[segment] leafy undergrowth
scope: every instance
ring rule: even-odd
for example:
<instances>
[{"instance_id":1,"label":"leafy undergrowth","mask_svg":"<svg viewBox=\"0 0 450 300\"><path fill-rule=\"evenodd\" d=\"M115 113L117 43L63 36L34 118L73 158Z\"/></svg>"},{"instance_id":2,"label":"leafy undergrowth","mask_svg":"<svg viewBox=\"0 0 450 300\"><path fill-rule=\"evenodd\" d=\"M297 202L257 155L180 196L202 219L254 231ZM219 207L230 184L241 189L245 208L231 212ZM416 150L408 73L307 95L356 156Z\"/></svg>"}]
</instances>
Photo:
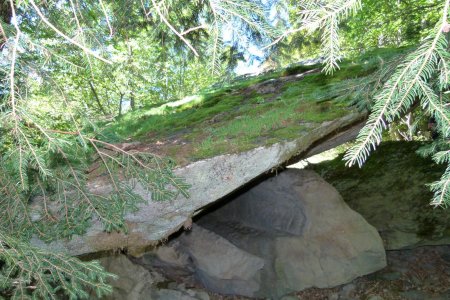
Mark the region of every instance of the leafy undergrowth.
<instances>
[{"instance_id":1,"label":"leafy undergrowth","mask_svg":"<svg viewBox=\"0 0 450 300\"><path fill-rule=\"evenodd\" d=\"M341 65L341 69L332 76L328 76L320 72L321 65L306 66L299 65L253 77L240 78L220 87L212 87L197 95L149 109L143 109L126 114L119 120L107 126L103 132L108 141L118 142L138 141L147 150L162 155L172 157L181 165L204 158L226 153L233 153L300 137L323 123L343 116L357 109L355 103L363 107L362 102L368 102L370 84L377 81L376 77L377 71L385 61L401 54L403 50L379 49L356 59L344 61Z\"/></svg>"}]
</instances>

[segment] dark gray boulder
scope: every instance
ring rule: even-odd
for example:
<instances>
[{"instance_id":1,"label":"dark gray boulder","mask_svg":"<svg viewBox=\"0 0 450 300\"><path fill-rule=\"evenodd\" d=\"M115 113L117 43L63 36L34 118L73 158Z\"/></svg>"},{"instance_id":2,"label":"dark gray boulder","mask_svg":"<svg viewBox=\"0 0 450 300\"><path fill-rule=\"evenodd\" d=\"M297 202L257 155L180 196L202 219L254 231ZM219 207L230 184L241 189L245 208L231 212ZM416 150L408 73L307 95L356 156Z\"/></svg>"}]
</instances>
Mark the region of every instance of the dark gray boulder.
<instances>
[{"instance_id":1,"label":"dark gray boulder","mask_svg":"<svg viewBox=\"0 0 450 300\"><path fill-rule=\"evenodd\" d=\"M235 294L253 297L266 297L277 298L288 293L312 287L326 288L346 283L357 277L374 272L386 266L385 252L382 241L376 229L367 223L360 215L349 208L336 190L313 171L290 169L263 182L212 212L203 216L189 234L183 234L168 245L179 254L170 257L182 257L189 256L192 263L189 267L197 278L209 289L226 294Z\"/></svg>"},{"instance_id":2,"label":"dark gray boulder","mask_svg":"<svg viewBox=\"0 0 450 300\"><path fill-rule=\"evenodd\" d=\"M188 252L193 262L198 278L206 287L215 292L229 294L237 294L247 296L253 296L260 289L261 281L261 270L264 265L264 260L237 247L222 237L210 231L194 225L191 231L180 237L179 242L178 250Z\"/></svg>"},{"instance_id":3,"label":"dark gray boulder","mask_svg":"<svg viewBox=\"0 0 450 300\"><path fill-rule=\"evenodd\" d=\"M210 300L209 295L204 291L193 289L188 289L182 284L177 284L173 282L168 283L166 278L155 269L147 269L140 265L135 263L125 255L116 255L101 258L100 262L108 272L115 274L118 278L108 281L113 288L113 294L100 298L103 300ZM89 299L99 299L93 293Z\"/></svg>"}]
</instances>

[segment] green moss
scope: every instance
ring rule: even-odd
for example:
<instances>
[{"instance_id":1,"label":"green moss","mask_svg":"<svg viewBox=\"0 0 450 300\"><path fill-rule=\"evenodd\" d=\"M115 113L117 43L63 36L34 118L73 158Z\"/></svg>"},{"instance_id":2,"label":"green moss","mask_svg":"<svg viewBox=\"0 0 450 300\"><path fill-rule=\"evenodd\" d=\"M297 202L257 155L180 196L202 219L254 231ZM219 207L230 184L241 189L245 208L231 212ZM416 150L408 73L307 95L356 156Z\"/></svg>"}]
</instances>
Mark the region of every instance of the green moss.
<instances>
[{"instance_id":1,"label":"green moss","mask_svg":"<svg viewBox=\"0 0 450 300\"><path fill-rule=\"evenodd\" d=\"M320 174L331 184L336 188L351 207L360 213L379 229L389 225L379 223L382 218L370 212L370 205L386 206L382 208L394 215L394 218L408 220L411 224L415 224L417 236L431 240L440 237L450 230L450 218L449 213L441 209L432 209L429 205L433 195L426 184L438 180L445 170L445 165L438 165L431 160L419 156L415 153L425 143L421 142L384 142L371 155L365 165L361 168L355 167L347 168L343 159L343 154L334 160L307 167L313 169ZM365 203L368 198L373 204Z\"/></svg>"},{"instance_id":2,"label":"green moss","mask_svg":"<svg viewBox=\"0 0 450 300\"><path fill-rule=\"evenodd\" d=\"M267 141L268 144L272 144L283 141L292 139L297 138L307 132L308 127L298 124L294 124L287 127L282 127L274 130L270 136L274 136L272 138L268 138Z\"/></svg>"},{"instance_id":3,"label":"green moss","mask_svg":"<svg viewBox=\"0 0 450 300\"><path fill-rule=\"evenodd\" d=\"M305 72L320 68L321 68L321 66L316 64L314 65L295 65L287 67L285 70L281 71L281 76L288 76L300 74Z\"/></svg>"},{"instance_id":4,"label":"green moss","mask_svg":"<svg viewBox=\"0 0 450 300\"><path fill-rule=\"evenodd\" d=\"M298 131L300 124L309 123L310 130L324 122L343 116L351 111L348 107L350 103L347 91L343 92L347 86L349 80L367 75L377 69L380 60L372 59L378 55L374 54L369 60L355 59L343 62L339 71L331 77L319 72L297 77L289 75L299 74L319 68L316 66L296 66L255 77L240 78L220 87L207 89L199 95L161 106L129 113L116 122L105 128L104 133L113 141L129 139L150 143L170 139L174 136L192 144L192 156L196 159L242 150L276 141L298 137ZM381 52L384 58L397 53L383 50ZM273 88L266 91L262 88L273 83ZM173 151L167 149L166 153ZM207 136L211 140L205 140Z\"/></svg>"}]
</instances>

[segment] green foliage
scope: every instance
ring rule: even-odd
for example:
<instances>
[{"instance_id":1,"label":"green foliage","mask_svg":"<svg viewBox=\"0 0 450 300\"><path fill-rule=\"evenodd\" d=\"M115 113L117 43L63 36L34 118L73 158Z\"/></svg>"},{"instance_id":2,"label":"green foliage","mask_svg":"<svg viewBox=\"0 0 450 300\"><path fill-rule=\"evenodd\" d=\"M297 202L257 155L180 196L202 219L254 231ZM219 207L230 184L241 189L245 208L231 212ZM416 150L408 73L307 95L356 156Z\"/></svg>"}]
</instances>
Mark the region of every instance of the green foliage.
<instances>
[{"instance_id":1,"label":"green foliage","mask_svg":"<svg viewBox=\"0 0 450 300\"><path fill-rule=\"evenodd\" d=\"M173 162L129 145L112 143L132 138L154 143L167 136L172 149L162 154L188 153L191 160L226 152L239 151L296 137L322 122L347 114L349 103L364 109L372 108L372 113L355 146L346 154L349 164L362 163L379 142L387 125L420 106L426 114L435 118L441 138L447 140L450 128L448 109L449 62L448 47L448 1L400 1L394 7L406 13L395 21L396 13L383 13L391 2L369 0L303 1L297 7L297 1L215 0L150 0L131 4L127 1L1 1L0 42L0 244L0 272L6 283L0 287L1 295L22 298L51 298L63 293L72 298L87 297L84 288L94 288L100 293L111 291L104 283L108 275L94 263L86 263L58 254L49 254L29 246L31 236L47 241L83 234L94 220L100 222L105 231L127 231L124 214L136 210L143 199L133 191L137 184L145 188L156 202L171 199L181 194L187 197L188 186L172 172ZM312 57L321 50L325 61L324 74L317 71L318 66L297 66L251 78L222 81L221 88L203 89L219 79L226 78L247 49L266 43L275 35L281 36L275 43L287 37L290 42L308 45L297 52ZM412 45L419 41L422 45L397 51L385 50L366 53L366 57L341 60L342 56L360 49L388 45ZM435 205L445 205L449 198L450 166L439 182L433 185ZM435 145L424 150L442 164L450 161L448 144L437 140ZM274 11L291 14L290 21L282 17L270 19ZM287 79L264 91L272 80L281 76ZM171 102L201 90L201 96ZM387 27L375 25L366 30L366 19L376 24L392 24ZM105 188L96 190L90 183L95 179ZM270 44L275 55L287 50ZM428 25L436 22L438 27L431 31ZM307 30L311 35L295 40ZM132 112L124 114L128 103ZM358 34L367 34L362 38L354 38ZM184 143L192 148L185 152ZM444 3L443 17L438 21ZM224 29L230 37L225 41ZM326 76L335 71L335 76Z\"/></svg>"},{"instance_id":2,"label":"green foliage","mask_svg":"<svg viewBox=\"0 0 450 300\"><path fill-rule=\"evenodd\" d=\"M436 31L423 42L419 48L408 55L378 93L369 120L358 136L356 145L349 150L345 158L350 166L356 162L360 165L365 161L371 150L375 148L381 141L381 133L386 126L410 109L413 105L419 101L423 109L436 120L442 138L447 138L449 134L450 119L448 110L445 105L447 97L445 93L448 83L448 41L443 32L443 28L446 24L446 14L442 22L438 24ZM449 178L447 170L440 181L432 185L435 196L432 203L436 205L444 205L448 201L447 184ZM439 155L435 157L438 162L445 162L445 159L441 159Z\"/></svg>"},{"instance_id":3,"label":"green foliage","mask_svg":"<svg viewBox=\"0 0 450 300\"><path fill-rule=\"evenodd\" d=\"M315 1L302 1L305 9L301 11L300 27L310 31L314 31L320 29L322 32L321 40L322 46L322 50L325 56L324 67L324 71L327 75L333 73L336 69L341 56L340 50L339 29L339 24L343 18L345 18L361 8L361 0L338 0L334 1L331 1L325 4Z\"/></svg>"},{"instance_id":4,"label":"green foliage","mask_svg":"<svg viewBox=\"0 0 450 300\"><path fill-rule=\"evenodd\" d=\"M1 272L7 272L12 280L17 276L21 285L9 283L2 292L20 297L24 293L33 297L54 298L53 293L60 289L72 298L85 297L83 289L92 285L101 292L111 291L103 281L108 275L98 266L91 263L84 263L61 254L50 255L41 250L34 249L26 242L32 235L46 241L70 237L74 234L82 235L90 227L92 220L99 220L106 232L128 230L124 221L125 213L137 210L137 205L143 202L142 198L133 192L135 185L139 184L150 192L155 202L175 198L179 192L187 197L188 184L171 172L172 164L154 155L137 151L126 151L117 146L95 139L91 134L58 131L44 128L33 122L33 116L23 111L20 103L16 103L15 110L7 109L7 116L14 115L13 119L3 118L1 124L2 133L0 140L3 150L0 160L0 243L14 254L0 251ZM100 179L105 190L98 192L87 184L94 176Z\"/></svg>"},{"instance_id":5,"label":"green foliage","mask_svg":"<svg viewBox=\"0 0 450 300\"><path fill-rule=\"evenodd\" d=\"M211 34L212 40L207 51L211 64L210 66L213 70L220 69L220 60L222 56L228 57L232 63L231 67L235 66L235 61L238 56L232 54L237 50L242 50L243 47L246 48L251 44L275 36L276 32L275 28L269 24L266 16L269 12L266 11L262 1L216 0L209 1L212 19L209 25L209 29ZM228 56L226 52L225 45L221 42L223 38L223 30L225 28L228 34L234 37L233 43L229 48Z\"/></svg>"},{"instance_id":6,"label":"green foliage","mask_svg":"<svg viewBox=\"0 0 450 300\"><path fill-rule=\"evenodd\" d=\"M441 140L449 139L450 131L450 114L448 110L448 88L450 84L449 77L449 45L448 34L450 27L448 20L450 1L446 0L441 3L444 7L441 13L441 17L433 30L429 31L428 35L421 41L420 46L412 50L397 66L393 73L388 72L382 76L384 83L375 85L374 101L369 118L365 126L360 132L356 140L356 144L349 149L344 158L349 166L356 164L360 166L365 162L370 153L382 141L382 132L392 123L420 105L423 111L436 121ZM325 23L321 26L317 25L321 15L315 11L326 12L329 7L333 7L332 11L345 17L351 2L343 3L334 0L333 4L325 3L318 3L318 9L313 9L312 17L306 17L306 25L314 29L321 28L327 32L337 31L337 24L331 24ZM434 193L432 204L436 206L444 206L450 204L450 165L443 175L440 181L432 184L431 188ZM332 70L336 60L335 49L331 49L325 42L323 46L327 51L325 58L325 70ZM449 153L447 149L434 154L434 159L440 163L446 163L450 161ZM338 49L338 38L328 40ZM429 6L433 8L439 7L439 3L434 3ZM419 2L419 7L425 3Z\"/></svg>"},{"instance_id":7,"label":"green foliage","mask_svg":"<svg viewBox=\"0 0 450 300\"><path fill-rule=\"evenodd\" d=\"M384 47L390 49L396 47L407 47L417 45L425 37L429 35L434 25L439 20L444 3L440 0L410 0L398 1L382 0L378 1L366 0L358 1L361 5L352 1L313 1L305 0L303 1L290 1L290 19L292 20L291 29L286 32L285 39L274 45L270 58L281 66L285 66L294 61L304 60L306 58L316 58L321 55L328 60L333 58L336 62L342 57L359 56L363 53L377 48ZM317 20L321 20L319 30L310 31L318 25ZM337 19L332 19L333 12L337 13ZM333 35L333 39L325 38ZM347 12L341 15L341 10ZM322 19L317 19L317 16L322 16ZM347 9L354 4L351 10ZM335 24L338 18L340 23ZM326 21L326 16L331 17ZM356 13L353 9L358 9Z\"/></svg>"},{"instance_id":8,"label":"green foliage","mask_svg":"<svg viewBox=\"0 0 450 300\"><path fill-rule=\"evenodd\" d=\"M443 6L443 1L439 0L409 0L399 1L381 0L377 1L367 0L362 0L362 9L357 13L351 16L341 24L343 47L356 52L378 47L394 47L414 45L418 43L429 34L433 27L438 22Z\"/></svg>"},{"instance_id":9,"label":"green foliage","mask_svg":"<svg viewBox=\"0 0 450 300\"><path fill-rule=\"evenodd\" d=\"M93 290L98 297L111 293L113 289L105 282L109 278L114 278L114 276L105 272L98 262L82 262L78 259L58 253L50 253L41 249L31 247L29 244L7 235L2 234L0 230L0 260L2 264L0 271L0 295L12 299L59 299L63 297L70 299L90 299L87 290Z\"/></svg>"}]
</instances>

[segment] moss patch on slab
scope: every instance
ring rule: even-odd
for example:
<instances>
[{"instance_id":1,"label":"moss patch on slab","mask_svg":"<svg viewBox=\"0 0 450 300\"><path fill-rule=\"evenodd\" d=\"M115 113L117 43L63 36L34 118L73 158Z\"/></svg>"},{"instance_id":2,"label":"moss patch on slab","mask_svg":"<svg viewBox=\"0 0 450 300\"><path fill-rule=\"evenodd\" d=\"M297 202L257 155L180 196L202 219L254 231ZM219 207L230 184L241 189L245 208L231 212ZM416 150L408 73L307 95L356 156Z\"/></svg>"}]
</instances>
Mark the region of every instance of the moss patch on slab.
<instances>
[{"instance_id":1,"label":"moss patch on slab","mask_svg":"<svg viewBox=\"0 0 450 300\"><path fill-rule=\"evenodd\" d=\"M130 112L117 121L107 126L103 132L110 141L139 141L148 146L149 150L162 155L170 155L180 164L221 154L239 152L263 145L267 145L300 137L321 124L349 114L354 108L350 107L351 97L348 87L358 78L363 78L373 73L379 66L381 57L391 57L399 54L399 50L386 50L382 49L357 59L344 61L341 65L341 69L332 76L328 76L320 72L321 65L309 66L295 65L285 69L253 77L240 78L220 87L212 87L195 96L158 107Z\"/></svg>"}]
</instances>

